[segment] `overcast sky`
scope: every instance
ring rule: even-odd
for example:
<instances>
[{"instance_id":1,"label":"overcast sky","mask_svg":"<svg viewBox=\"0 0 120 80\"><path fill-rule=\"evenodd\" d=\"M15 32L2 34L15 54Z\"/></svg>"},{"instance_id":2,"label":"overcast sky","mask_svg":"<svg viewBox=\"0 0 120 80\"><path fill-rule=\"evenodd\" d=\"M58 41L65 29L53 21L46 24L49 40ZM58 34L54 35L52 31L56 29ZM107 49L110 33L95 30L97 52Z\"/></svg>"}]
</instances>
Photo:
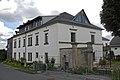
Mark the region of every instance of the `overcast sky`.
<instances>
[{"instance_id":1,"label":"overcast sky","mask_svg":"<svg viewBox=\"0 0 120 80\"><path fill-rule=\"evenodd\" d=\"M13 35L16 28L17 27L24 22L25 22L29 19L31 19L39 15L56 15L63 12L67 12L73 15L76 15L82 9L84 9L91 23L92 23L98 26L102 27L102 25L100 23L100 19L99 14L102 9L101 8L103 2L102 1L104 0L0 0L0 49L3 48L5 48L6 44L6 39L7 39ZM110 38L110 34L104 31L103 32L103 36Z\"/></svg>"}]
</instances>

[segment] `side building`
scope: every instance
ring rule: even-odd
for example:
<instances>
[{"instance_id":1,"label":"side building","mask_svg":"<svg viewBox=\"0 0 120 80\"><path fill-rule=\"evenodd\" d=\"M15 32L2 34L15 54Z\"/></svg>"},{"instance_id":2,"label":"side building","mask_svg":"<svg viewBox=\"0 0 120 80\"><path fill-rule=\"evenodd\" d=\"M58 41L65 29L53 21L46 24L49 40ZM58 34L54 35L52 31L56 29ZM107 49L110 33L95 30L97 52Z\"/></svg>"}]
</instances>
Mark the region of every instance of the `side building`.
<instances>
[{"instance_id":1,"label":"side building","mask_svg":"<svg viewBox=\"0 0 120 80\"><path fill-rule=\"evenodd\" d=\"M116 36L115 37L114 36L110 42L111 49L114 53L115 56L120 55L120 37Z\"/></svg>"},{"instance_id":2,"label":"side building","mask_svg":"<svg viewBox=\"0 0 120 80\"><path fill-rule=\"evenodd\" d=\"M102 57L103 57L103 53L102 36L102 29L90 23L90 22L83 9L79 13L74 16L68 13L64 12L58 15L48 16L39 16L34 19L27 22L22 25L21 25L16 29L19 29L19 33L18 33L11 38L13 38L12 57L13 58L17 60L18 60L22 57L26 58L27 62L30 63L34 61L42 61L44 64L45 60L45 56L48 55L49 59L49 61L52 57L56 59L55 64L59 66L61 63L62 56L63 57L65 57L65 55L61 56L61 49L65 49L72 48L72 43L77 44L77 48L83 48L87 47L87 43L90 42L93 44L92 47L92 51L94 54L93 53L94 62L98 62L101 56Z\"/></svg>"}]
</instances>

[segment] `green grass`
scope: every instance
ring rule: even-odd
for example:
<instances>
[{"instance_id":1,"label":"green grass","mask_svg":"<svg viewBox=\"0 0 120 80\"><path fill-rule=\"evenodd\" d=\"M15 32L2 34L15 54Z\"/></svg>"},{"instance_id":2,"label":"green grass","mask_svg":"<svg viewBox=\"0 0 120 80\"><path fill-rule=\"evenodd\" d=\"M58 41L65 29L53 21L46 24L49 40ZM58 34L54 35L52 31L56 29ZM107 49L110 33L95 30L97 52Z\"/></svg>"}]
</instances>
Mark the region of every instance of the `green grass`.
<instances>
[{"instance_id":1,"label":"green grass","mask_svg":"<svg viewBox=\"0 0 120 80\"><path fill-rule=\"evenodd\" d=\"M37 71L33 70L32 66L27 66L25 67L22 65L21 64L19 61L4 61L3 64L4 64L15 69L22 71L28 72L33 73L31 72L35 73Z\"/></svg>"}]
</instances>

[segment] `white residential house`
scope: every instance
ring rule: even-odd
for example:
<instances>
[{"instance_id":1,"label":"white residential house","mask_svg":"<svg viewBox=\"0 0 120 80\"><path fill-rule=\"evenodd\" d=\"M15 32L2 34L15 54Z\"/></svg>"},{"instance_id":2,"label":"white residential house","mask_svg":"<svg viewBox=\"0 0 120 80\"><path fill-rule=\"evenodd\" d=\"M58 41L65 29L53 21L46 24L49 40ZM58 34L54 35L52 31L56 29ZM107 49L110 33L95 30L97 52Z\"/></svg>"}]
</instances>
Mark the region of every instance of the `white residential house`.
<instances>
[{"instance_id":1,"label":"white residential house","mask_svg":"<svg viewBox=\"0 0 120 80\"><path fill-rule=\"evenodd\" d=\"M120 55L120 37L116 36L115 37L114 36L110 42L111 49L114 53L115 56Z\"/></svg>"},{"instance_id":2,"label":"white residential house","mask_svg":"<svg viewBox=\"0 0 120 80\"><path fill-rule=\"evenodd\" d=\"M76 47L87 47L86 43L88 42L92 42L93 44L93 50L94 54L95 62L98 62L101 56L102 57L103 57L103 53L102 36L102 29L92 24L91 24L84 11L85 10L81 10L78 14L74 16L65 12L55 16L39 16L34 19L27 22L22 25L21 25L16 29L19 29L19 33L13 36L13 41L12 54L12 58L18 60L22 57L26 58L27 62L30 63L34 61L41 61L45 62L45 55L49 55L49 59L53 57L54 57L56 61L56 65L60 65L60 49L63 48L70 48L72 47L71 43L78 43L78 46Z\"/></svg>"}]
</instances>

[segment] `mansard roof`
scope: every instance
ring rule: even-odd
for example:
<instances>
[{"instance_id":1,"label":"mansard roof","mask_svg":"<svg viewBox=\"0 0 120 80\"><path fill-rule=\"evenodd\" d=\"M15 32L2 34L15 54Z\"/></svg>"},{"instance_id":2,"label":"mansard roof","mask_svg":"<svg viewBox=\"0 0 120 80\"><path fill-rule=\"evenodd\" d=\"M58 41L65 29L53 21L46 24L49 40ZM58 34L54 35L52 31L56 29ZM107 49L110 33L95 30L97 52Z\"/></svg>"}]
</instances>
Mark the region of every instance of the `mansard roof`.
<instances>
[{"instance_id":1,"label":"mansard roof","mask_svg":"<svg viewBox=\"0 0 120 80\"><path fill-rule=\"evenodd\" d=\"M51 25L57 23L61 23L69 25L73 25L82 27L94 29L99 30L103 30L103 29L95 25L91 24L84 10L81 10L78 14L74 16L66 12L64 12L56 16L52 19L45 23L39 26L34 28L27 31L25 32L27 32L38 29L39 28L40 28ZM20 29L20 28L25 26L26 25L31 23L36 20L41 19L42 19L42 16L40 16L36 17L36 18L32 20L27 22L28 23L24 23L24 24L19 26L18 29ZM87 22L79 22L82 21L80 20L84 18L86 21ZM83 18L80 17L82 16ZM22 32L21 34L23 34ZM80 19L77 19L78 18Z\"/></svg>"},{"instance_id":2,"label":"mansard roof","mask_svg":"<svg viewBox=\"0 0 120 80\"><path fill-rule=\"evenodd\" d=\"M40 16L37 17L31 20L29 20L25 23L22 24L24 25L20 25L19 27L16 28L19 29L25 26L30 24L34 21L41 20L43 18Z\"/></svg>"},{"instance_id":3,"label":"mansard roof","mask_svg":"<svg viewBox=\"0 0 120 80\"><path fill-rule=\"evenodd\" d=\"M46 25L48 26L48 25L52 25L53 23L64 23L64 24L68 24L68 25L76 25L77 26L85 27L85 28L92 28L93 29L103 30L103 29L97 26L90 23L89 20L88 21L89 23L82 23L78 21L74 21L75 17L77 17L77 15L76 16L74 16L68 13L64 12L58 15L59 15L52 19L53 19L47 22L46 24L44 24L44 27ZM86 15L85 13L84 15ZM79 13L78 13L79 14ZM87 19L88 19L88 18Z\"/></svg>"},{"instance_id":4,"label":"mansard roof","mask_svg":"<svg viewBox=\"0 0 120 80\"><path fill-rule=\"evenodd\" d=\"M115 37L114 36L110 42L110 45L113 47L120 47L120 37L116 36Z\"/></svg>"}]
</instances>

